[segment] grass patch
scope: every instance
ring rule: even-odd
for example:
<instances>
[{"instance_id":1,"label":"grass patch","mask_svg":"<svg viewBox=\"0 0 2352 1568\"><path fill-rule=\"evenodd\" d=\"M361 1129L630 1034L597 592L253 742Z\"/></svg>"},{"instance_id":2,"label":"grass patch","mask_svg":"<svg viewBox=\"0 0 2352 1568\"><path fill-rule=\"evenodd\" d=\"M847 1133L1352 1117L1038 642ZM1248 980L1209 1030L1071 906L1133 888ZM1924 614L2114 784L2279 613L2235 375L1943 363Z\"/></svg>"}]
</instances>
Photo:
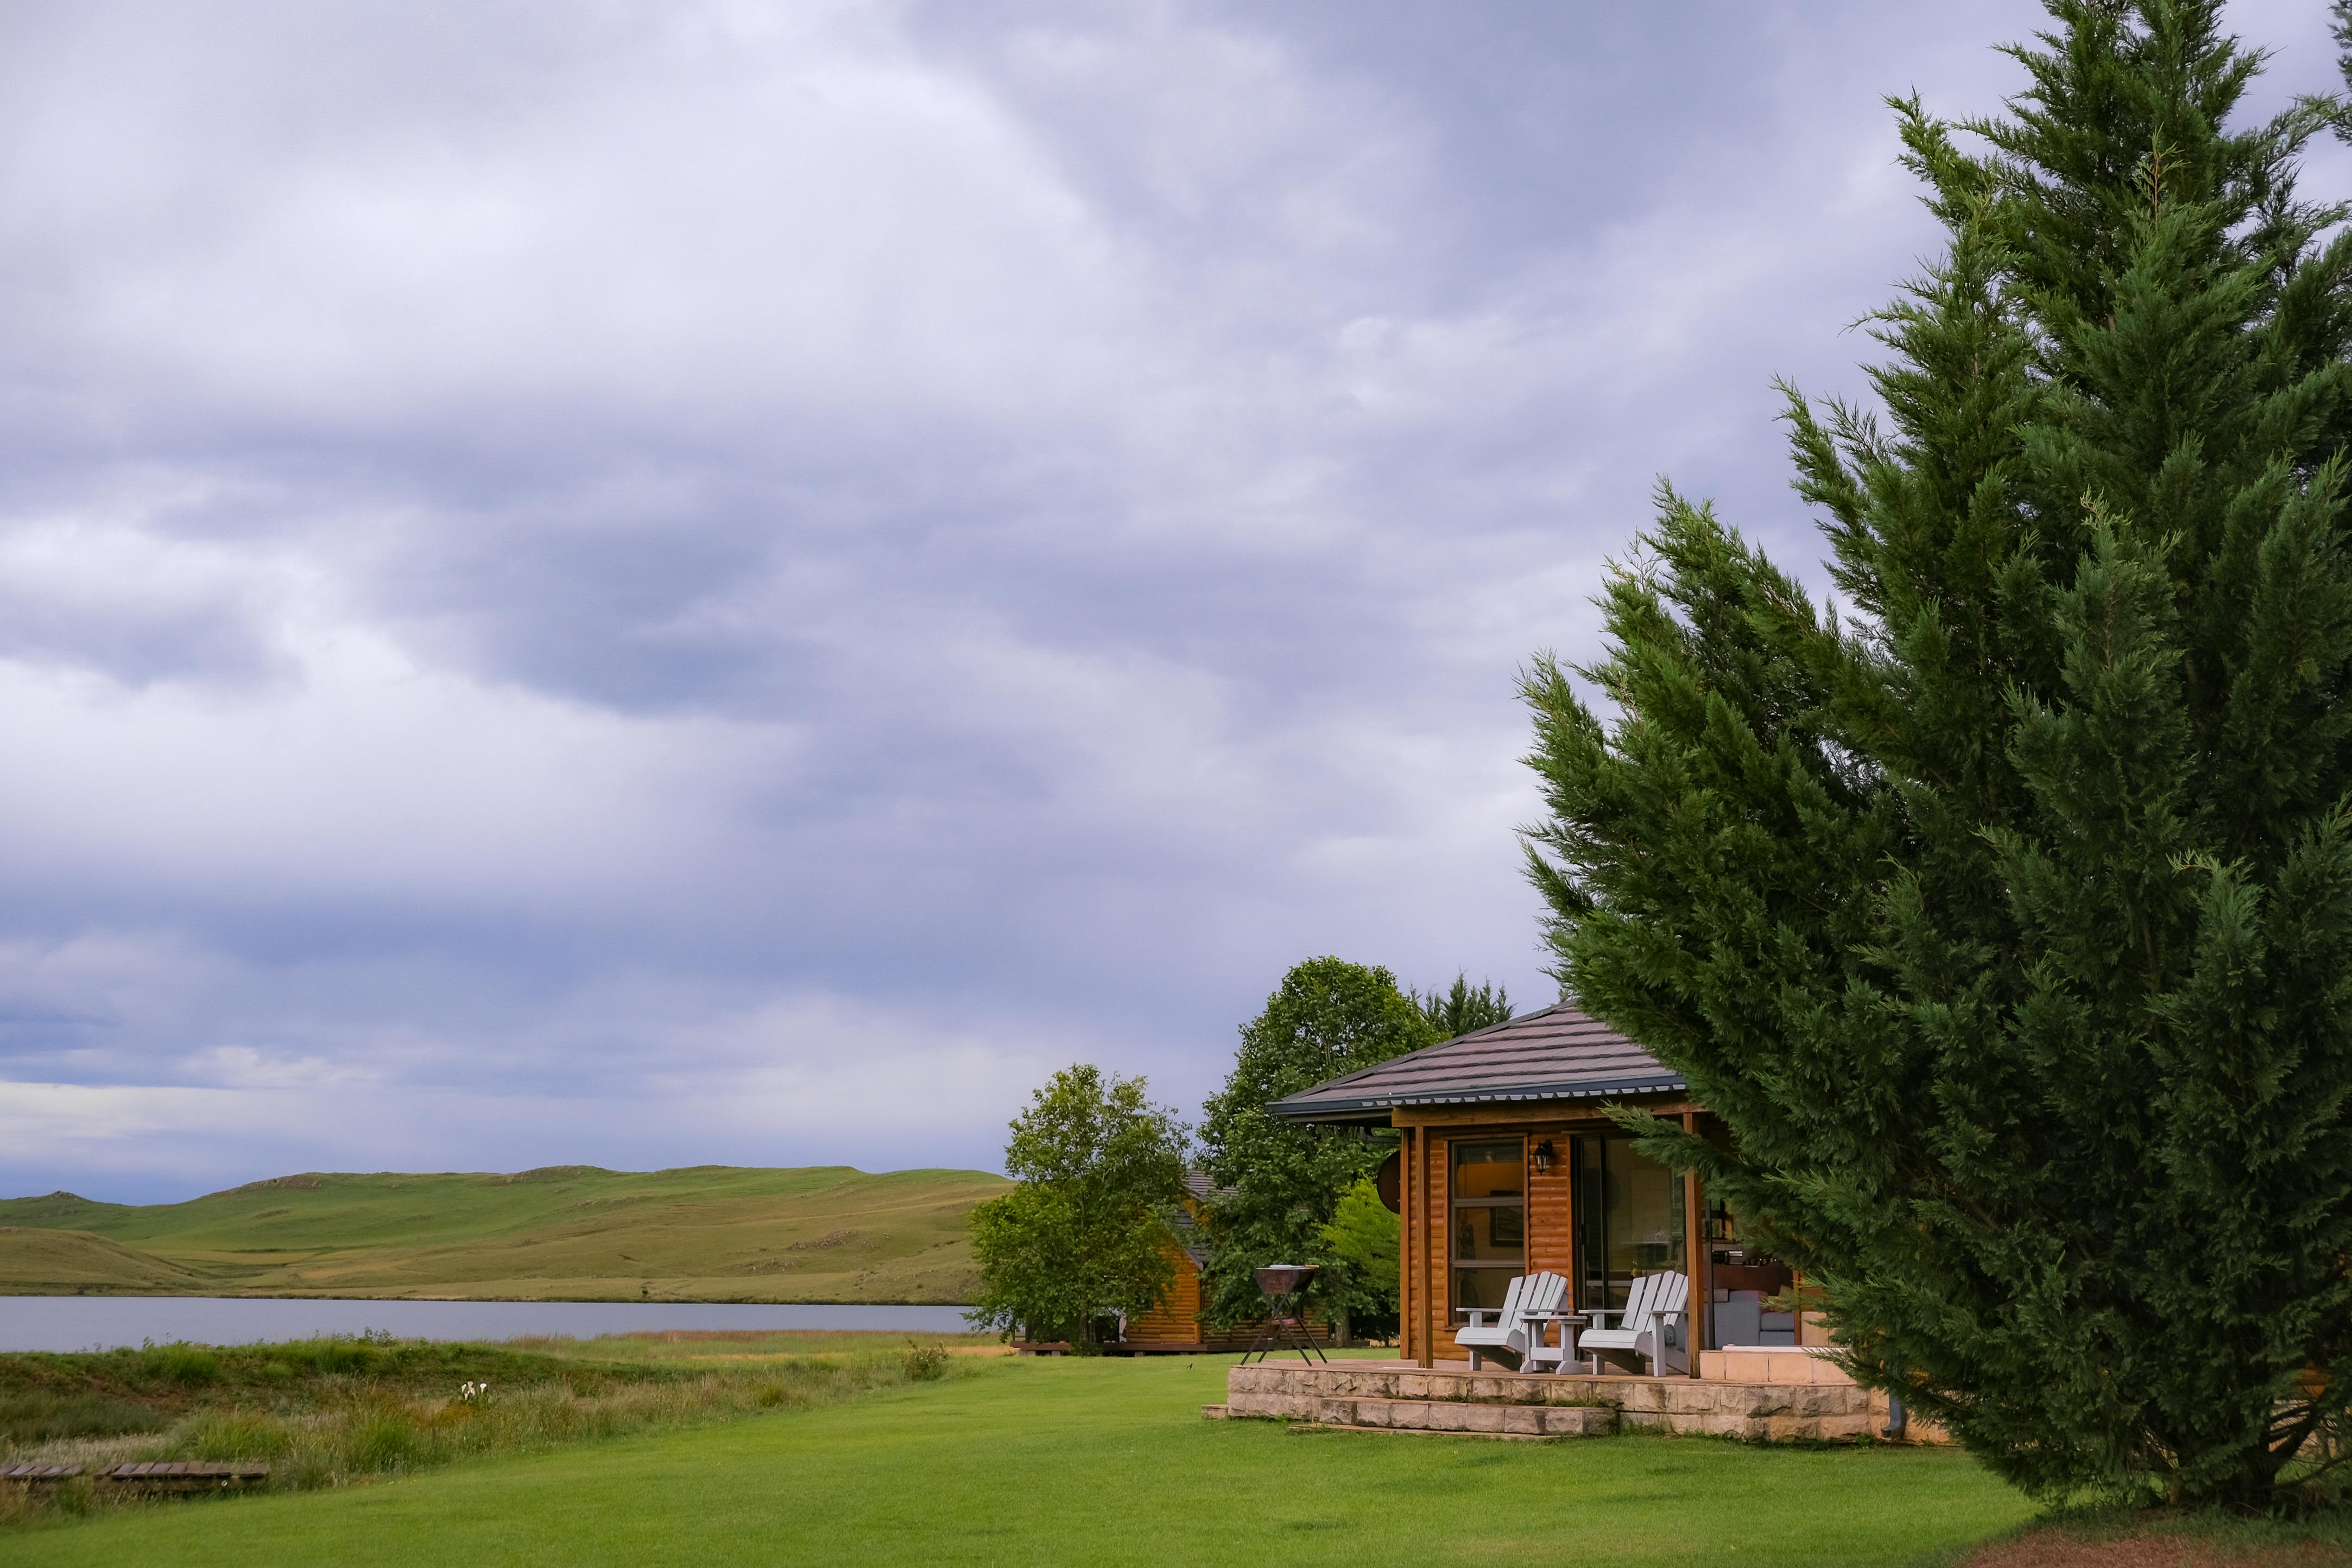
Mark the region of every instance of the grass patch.
<instances>
[{"instance_id":1,"label":"grass patch","mask_svg":"<svg viewBox=\"0 0 2352 1568\"><path fill-rule=\"evenodd\" d=\"M90 1396L152 1407L175 1415L199 1404L245 1400L304 1400L338 1380L371 1382L424 1392L467 1380L525 1381L561 1374L575 1359L504 1346L341 1337L226 1348L179 1343L83 1352L22 1352L0 1354L0 1398ZM634 1358L604 1356L618 1365L646 1366Z\"/></svg>"},{"instance_id":2,"label":"grass patch","mask_svg":"<svg viewBox=\"0 0 2352 1568\"><path fill-rule=\"evenodd\" d=\"M1002 1354L1002 1337L993 1333L930 1333L912 1337L884 1331L652 1331L607 1335L586 1341L560 1337L527 1337L503 1342L514 1349L570 1359L622 1357L631 1361L701 1364L724 1361L868 1352L880 1348L917 1342L941 1346L958 1353Z\"/></svg>"},{"instance_id":3,"label":"grass patch","mask_svg":"<svg viewBox=\"0 0 2352 1568\"><path fill-rule=\"evenodd\" d=\"M890 1385L786 1416L637 1433L595 1446L479 1460L378 1485L141 1510L9 1541L9 1557L26 1565L163 1561L196 1567L331 1562L358 1568L446 1561L479 1567L790 1562L797 1565L1037 1563L1335 1564L1594 1561L1625 1568L1725 1563L1764 1568L1910 1564L1995 1540L2031 1520L2032 1506L1963 1455L1945 1450L1788 1449L1649 1436L1540 1444L1328 1433L1302 1441L1274 1423L1203 1423L1198 1406L1222 1399L1227 1359L962 1359L945 1383Z\"/></svg>"},{"instance_id":4,"label":"grass patch","mask_svg":"<svg viewBox=\"0 0 2352 1568\"><path fill-rule=\"evenodd\" d=\"M86 1393L76 1394L28 1389L0 1392L0 1445L14 1447L59 1438L81 1438L156 1431L168 1423L170 1415L159 1405Z\"/></svg>"},{"instance_id":5,"label":"grass patch","mask_svg":"<svg viewBox=\"0 0 2352 1568\"><path fill-rule=\"evenodd\" d=\"M317 1490L425 1470L464 1460L837 1403L882 1386L942 1378L971 1363L943 1348L876 1333L849 1353L754 1352L625 1340L548 1342L537 1348L341 1339L232 1348L170 1345L103 1352L0 1355L0 1463L81 1464L92 1471L116 1463L171 1459L268 1461L273 1491ZM87 1482L53 1488L0 1487L0 1523L37 1524L104 1510L150 1506Z\"/></svg>"}]
</instances>

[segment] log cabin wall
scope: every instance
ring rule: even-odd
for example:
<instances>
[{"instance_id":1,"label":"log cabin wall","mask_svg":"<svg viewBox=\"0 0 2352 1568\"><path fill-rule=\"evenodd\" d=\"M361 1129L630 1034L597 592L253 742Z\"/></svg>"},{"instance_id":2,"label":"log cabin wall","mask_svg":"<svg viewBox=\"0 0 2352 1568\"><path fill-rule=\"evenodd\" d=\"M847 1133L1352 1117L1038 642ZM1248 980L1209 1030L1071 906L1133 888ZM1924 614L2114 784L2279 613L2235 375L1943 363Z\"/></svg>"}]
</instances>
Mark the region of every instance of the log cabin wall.
<instances>
[{"instance_id":1,"label":"log cabin wall","mask_svg":"<svg viewBox=\"0 0 2352 1568\"><path fill-rule=\"evenodd\" d=\"M1527 1270L1553 1272L1575 1279L1569 1123L1529 1129L1525 1135ZM1549 1142L1553 1151L1551 1170L1543 1173L1536 1170L1535 1151L1539 1143Z\"/></svg>"},{"instance_id":2,"label":"log cabin wall","mask_svg":"<svg viewBox=\"0 0 2352 1568\"><path fill-rule=\"evenodd\" d=\"M1202 1297L1200 1275L1191 1257L1174 1244L1163 1243L1162 1251L1172 1262L1175 1274L1169 1289L1150 1311L1128 1319L1125 1338L1128 1342L1139 1345L1190 1344L1201 1342Z\"/></svg>"}]
</instances>

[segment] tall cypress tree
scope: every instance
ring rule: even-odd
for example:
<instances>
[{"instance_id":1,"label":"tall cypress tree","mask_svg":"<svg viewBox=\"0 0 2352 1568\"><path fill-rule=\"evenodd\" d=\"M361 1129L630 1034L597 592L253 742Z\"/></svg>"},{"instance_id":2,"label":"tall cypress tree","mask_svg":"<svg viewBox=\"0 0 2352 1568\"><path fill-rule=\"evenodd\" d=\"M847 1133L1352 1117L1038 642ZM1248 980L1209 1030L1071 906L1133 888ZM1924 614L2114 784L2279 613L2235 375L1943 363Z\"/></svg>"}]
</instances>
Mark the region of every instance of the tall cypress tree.
<instances>
[{"instance_id":1,"label":"tall cypress tree","mask_svg":"<svg viewBox=\"0 0 2352 1568\"><path fill-rule=\"evenodd\" d=\"M1426 1019L1436 1039L1446 1040L1508 1021L1515 1016L1507 988L1484 980L1478 988L1468 987L1465 971L1461 971L1448 991L1433 986L1428 994L1412 990L1406 994Z\"/></svg>"},{"instance_id":2,"label":"tall cypress tree","mask_svg":"<svg viewBox=\"0 0 2352 1568\"><path fill-rule=\"evenodd\" d=\"M1706 509L1662 489L1658 521L1604 592L1608 647L1585 676L1612 710L1604 722L1548 656L1524 675L1549 815L1528 837L1562 981L1584 1004L1674 1064L1737 1134L1727 1152L1649 1123L1652 1152L1701 1170L1748 1227L1815 1280L1861 1377L1893 1388L2029 1490L2264 1507L2305 1495L2352 1400L2352 550L2344 500L2352 419L2352 248L2342 209L2297 197L2297 155L2344 110L2325 100L2249 124L2239 109L2261 60L2223 32L2215 0L2048 0L2053 27L2011 53L2026 79L2003 117L1953 127L1895 101L1904 146L1948 245L1877 319L1876 412L1789 396L1798 491L1823 515L1837 605L1822 607Z\"/></svg>"}]
</instances>

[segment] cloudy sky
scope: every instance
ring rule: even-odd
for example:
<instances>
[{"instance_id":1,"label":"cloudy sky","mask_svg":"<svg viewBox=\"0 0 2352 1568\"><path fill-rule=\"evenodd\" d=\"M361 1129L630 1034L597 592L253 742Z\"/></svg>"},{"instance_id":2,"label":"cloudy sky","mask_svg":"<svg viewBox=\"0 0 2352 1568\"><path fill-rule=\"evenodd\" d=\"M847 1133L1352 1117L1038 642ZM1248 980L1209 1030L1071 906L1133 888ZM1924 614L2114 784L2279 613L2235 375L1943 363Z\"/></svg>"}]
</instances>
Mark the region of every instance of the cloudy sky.
<instances>
[{"instance_id":1,"label":"cloudy sky","mask_svg":"<svg viewBox=\"0 0 2352 1568\"><path fill-rule=\"evenodd\" d=\"M1534 812L1512 672L1536 648L1591 653L1595 579L1668 474L1796 562L1818 553L1777 443L1771 376L1852 394L1868 342L1848 329L1930 246L1878 97L1916 87L1947 113L1989 110L2016 78L1988 46L2035 24L2028 0L1218 4L1215 0L481 0L460 5L83 4L0 11L0 1190L160 1200L297 1169L516 1169L546 1163L993 1165L1004 1120L1055 1066L1094 1059L1193 1107L1285 967L1327 951L1436 984L1464 969L1549 1001L1512 829ZM2234 22L2281 51L2264 100L2332 85L2322 0L2264 0ZM2334 148L2315 158L2315 190L2352 189Z\"/></svg>"}]
</instances>

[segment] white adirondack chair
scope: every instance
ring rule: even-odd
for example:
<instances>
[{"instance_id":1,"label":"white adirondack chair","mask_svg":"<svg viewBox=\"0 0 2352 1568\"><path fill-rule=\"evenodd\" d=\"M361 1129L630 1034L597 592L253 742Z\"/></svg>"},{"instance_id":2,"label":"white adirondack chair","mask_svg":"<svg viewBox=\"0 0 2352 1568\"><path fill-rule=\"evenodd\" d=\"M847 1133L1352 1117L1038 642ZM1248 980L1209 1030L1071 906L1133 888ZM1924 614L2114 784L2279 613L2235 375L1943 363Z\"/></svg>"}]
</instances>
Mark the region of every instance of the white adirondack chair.
<instances>
[{"instance_id":1,"label":"white adirondack chair","mask_svg":"<svg viewBox=\"0 0 2352 1568\"><path fill-rule=\"evenodd\" d=\"M1579 1348L1591 1355L1592 1371L1598 1374L1602 1352L1630 1352L1648 1360L1651 1375L1663 1375L1667 1369L1687 1371L1687 1279L1681 1273L1658 1273L1636 1278L1622 1310L1594 1310L1586 1313L1594 1325L1579 1333ZM1605 1327L1607 1318L1619 1317L1618 1328Z\"/></svg>"},{"instance_id":2,"label":"white adirondack chair","mask_svg":"<svg viewBox=\"0 0 2352 1568\"><path fill-rule=\"evenodd\" d=\"M1563 1276L1547 1271L1512 1279L1500 1310L1463 1309L1470 1322L1454 1333L1457 1343L1469 1350L1471 1370L1482 1370L1482 1354L1492 1353L1509 1369L1517 1370L1532 1345L1541 1342L1542 1326L1528 1322L1528 1316L1559 1311L1570 1284Z\"/></svg>"}]
</instances>

